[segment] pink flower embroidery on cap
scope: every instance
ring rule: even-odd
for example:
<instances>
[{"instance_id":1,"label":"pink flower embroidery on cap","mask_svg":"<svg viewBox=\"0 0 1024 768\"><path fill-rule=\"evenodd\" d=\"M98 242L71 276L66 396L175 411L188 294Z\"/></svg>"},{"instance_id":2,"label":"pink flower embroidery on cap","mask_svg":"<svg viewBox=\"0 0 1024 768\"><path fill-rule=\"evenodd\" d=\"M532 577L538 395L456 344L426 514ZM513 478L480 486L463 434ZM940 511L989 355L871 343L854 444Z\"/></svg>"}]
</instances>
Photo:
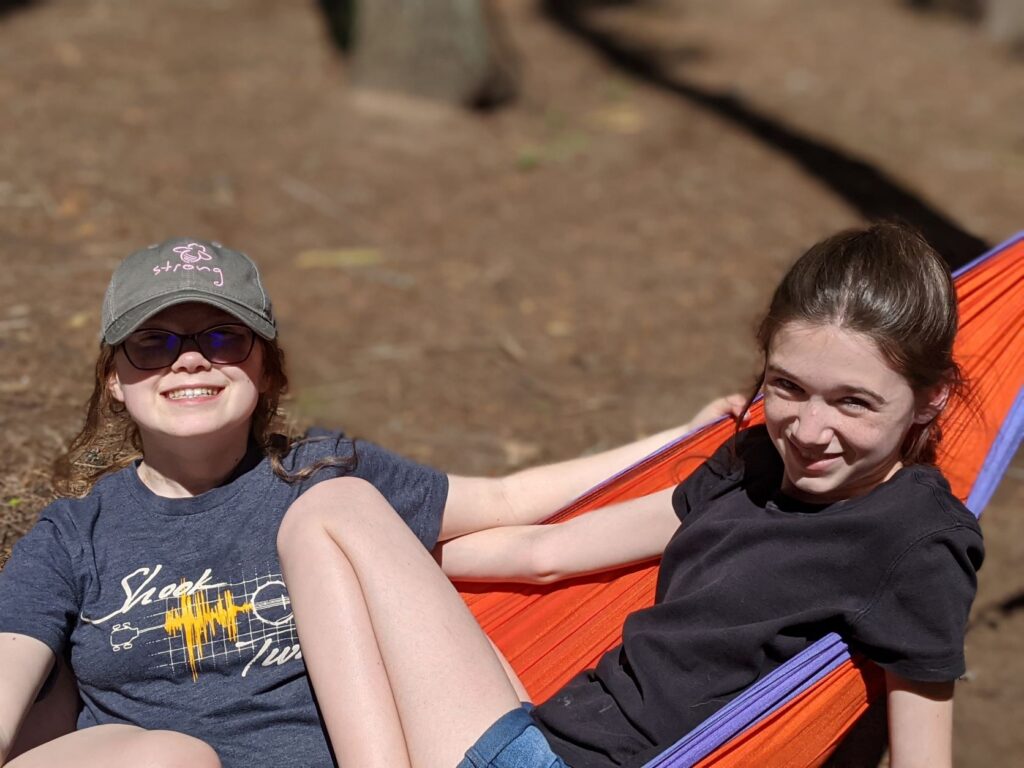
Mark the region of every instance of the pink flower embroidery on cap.
<instances>
[{"instance_id":1,"label":"pink flower embroidery on cap","mask_svg":"<svg viewBox=\"0 0 1024 768\"><path fill-rule=\"evenodd\" d=\"M212 255L208 252L203 244L197 243L190 243L186 245L174 247L173 251L179 255L182 263L171 263L169 258L164 265L156 265L152 268L154 276L158 276L164 273L177 273L179 269L185 272L211 272L219 277L212 284L217 287L224 287L224 275L221 267L201 265L196 262L212 260Z\"/></svg>"},{"instance_id":2,"label":"pink flower embroidery on cap","mask_svg":"<svg viewBox=\"0 0 1024 768\"><path fill-rule=\"evenodd\" d=\"M212 260L212 256L207 252L204 245L197 243L189 243L188 245L180 246L173 248L174 252L178 253L182 261L188 264L206 260Z\"/></svg>"}]
</instances>

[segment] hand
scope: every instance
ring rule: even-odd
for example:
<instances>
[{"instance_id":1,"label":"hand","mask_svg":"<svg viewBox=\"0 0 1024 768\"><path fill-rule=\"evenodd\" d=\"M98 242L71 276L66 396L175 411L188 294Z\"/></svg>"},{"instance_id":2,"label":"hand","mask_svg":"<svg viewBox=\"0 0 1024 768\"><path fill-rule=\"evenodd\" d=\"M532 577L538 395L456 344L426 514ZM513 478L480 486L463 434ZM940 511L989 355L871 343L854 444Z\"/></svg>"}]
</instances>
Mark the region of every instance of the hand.
<instances>
[{"instance_id":1,"label":"hand","mask_svg":"<svg viewBox=\"0 0 1024 768\"><path fill-rule=\"evenodd\" d=\"M688 425L690 429L695 429L727 416L737 419L744 415L744 410L749 400L738 392L716 399L703 406L691 419Z\"/></svg>"}]
</instances>

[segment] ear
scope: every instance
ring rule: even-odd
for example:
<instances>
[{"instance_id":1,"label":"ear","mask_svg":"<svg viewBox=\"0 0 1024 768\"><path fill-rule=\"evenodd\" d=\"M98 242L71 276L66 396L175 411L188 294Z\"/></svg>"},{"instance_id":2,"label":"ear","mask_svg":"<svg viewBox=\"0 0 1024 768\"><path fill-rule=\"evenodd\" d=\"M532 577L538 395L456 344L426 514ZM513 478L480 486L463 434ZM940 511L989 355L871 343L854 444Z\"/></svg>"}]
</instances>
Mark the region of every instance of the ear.
<instances>
[{"instance_id":1,"label":"ear","mask_svg":"<svg viewBox=\"0 0 1024 768\"><path fill-rule=\"evenodd\" d=\"M112 370L109 375L106 383L107 389L113 399L124 404L124 395L120 380L116 370Z\"/></svg>"},{"instance_id":2,"label":"ear","mask_svg":"<svg viewBox=\"0 0 1024 768\"><path fill-rule=\"evenodd\" d=\"M914 418L914 424L928 424L935 420L945 407L948 401L950 390L949 385L943 384L926 391L919 396Z\"/></svg>"}]
</instances>

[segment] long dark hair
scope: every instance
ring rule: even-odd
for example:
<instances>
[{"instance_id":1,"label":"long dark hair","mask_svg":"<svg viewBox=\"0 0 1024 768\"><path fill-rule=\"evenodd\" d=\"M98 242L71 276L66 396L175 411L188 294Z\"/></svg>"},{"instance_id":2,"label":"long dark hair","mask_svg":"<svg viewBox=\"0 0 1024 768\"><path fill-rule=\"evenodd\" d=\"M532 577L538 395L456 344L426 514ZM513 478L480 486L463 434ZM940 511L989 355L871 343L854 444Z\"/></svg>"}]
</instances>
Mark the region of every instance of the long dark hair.
<instances>
[{"instance_id":1,"label":"long dark hair","mask_svg":"<svg viewBox=\"0 0 1024 768\"><path fill-rule=\"evenodd\" d=\"M945 385L951 398L967 398L967 385L953 356L953 345L959 323L955 290L948 266L919 233L898 223L883 222L861 229L845 230L814 245L793 264L775 291L769 309L759 326L756 338L766 360L773 335L786 323L798 321L814 325L832 325L870 337L892 368L904 377L918 399ZM901 448L901 460L906 464L934 462L941 432L937 419L911 427ZM751 403L764 383L763 367Z\"/></svg>"}]
</instances>

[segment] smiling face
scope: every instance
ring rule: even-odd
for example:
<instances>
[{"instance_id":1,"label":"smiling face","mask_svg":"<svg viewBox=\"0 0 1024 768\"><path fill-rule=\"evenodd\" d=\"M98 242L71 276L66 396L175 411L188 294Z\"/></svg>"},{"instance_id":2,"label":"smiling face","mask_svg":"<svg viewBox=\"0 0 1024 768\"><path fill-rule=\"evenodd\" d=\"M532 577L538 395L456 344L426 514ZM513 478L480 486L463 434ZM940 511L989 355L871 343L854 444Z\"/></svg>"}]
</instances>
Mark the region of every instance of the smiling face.
<instances>
[{"instance_id":1,"label":"smiling face","mask_svg":"<svg viewBox=\"0 0 1024 768\"><path fill-rule=\"evenodd\" d=\"M124 404L129 414L138 427L146 450L158 448L162 440L181 438L214 438L218 445L226 441L243 445L248 438L252 418L260 393L266 388L263 366L262 344L255 343L247 360L237 364L215 364L206 359L194 343L186 343L175 361L166 367L155 370L138 370L130 363L121 347L115 353L114 370L108 383L111 396ZM191 334L222 324L239 322L234 317L214 307L199 303L186 303L169 308L144 323L145 328L157 329L183 334Z\"/></svg>"},{"instance_id":2,"label":"smiling face","mask_svg":"<svg viewBox=\"0 0 1024 768\"><path fill-rule=\"evenodd\" d=\"M862 495L888 479L902 466L900 450L910 426L932 420L937 410L932 403L920 407L906 378L892 368L869 337L832 325L815 325L794 321L782 325L774 334L768 348L764 387L766 428L785 466L783 490L796 498L817 503L828 503Z\"/></svg>"}]
</instances>

